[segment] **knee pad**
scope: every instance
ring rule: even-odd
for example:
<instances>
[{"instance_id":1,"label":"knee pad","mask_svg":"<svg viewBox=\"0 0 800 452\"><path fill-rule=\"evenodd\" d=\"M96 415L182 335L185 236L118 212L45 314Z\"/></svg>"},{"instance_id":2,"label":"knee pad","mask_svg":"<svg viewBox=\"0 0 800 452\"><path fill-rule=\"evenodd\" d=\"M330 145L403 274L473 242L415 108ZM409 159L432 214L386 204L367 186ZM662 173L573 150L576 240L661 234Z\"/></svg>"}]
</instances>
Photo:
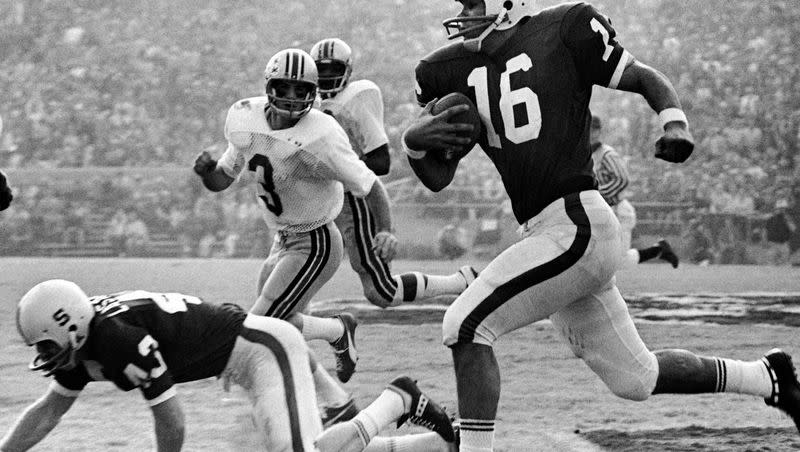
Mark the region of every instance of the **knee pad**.
<instances>
[{"instance_id":1,"label":"knee pad","mask_svg":"<svg viewBox=\"0 0 800 452\"><path fill-rule=\"evenodd\" d=\"M442 323L443 345L450 347L458 343L473 343L485 345L492 347L496 337L490 333L487 329L477 325L472 326L466 323L464 316L452 309L452 304L446 311Z\"/></svg>"},{"instance_id":2,"label":"knee pad","mask_svg":"<svg viewBox=\"0 0 800 452\"><path fill-rule=\"evenodd\" d=\"M655 387L658 371L657 361L654 354L650 353L646 363L640 367L628 369L617 368L613 369L606 368L606 371L598 374L612 393L621 398L633 401L643 401L649 398ZM587 358L583 359L592 367Z\"/></svg>"},{"instance_id":3,"label":"knee pad","mask_svg":"<svg viewBox=\"0 0 800 452\"><path fill-rule=\"evenodd\" d=\"M386 308L392 306L393 299L388 299L382 295L370 284L364 286L364 294L368 301L372 304L382 308Z\"/></svg>"}]
</instances>

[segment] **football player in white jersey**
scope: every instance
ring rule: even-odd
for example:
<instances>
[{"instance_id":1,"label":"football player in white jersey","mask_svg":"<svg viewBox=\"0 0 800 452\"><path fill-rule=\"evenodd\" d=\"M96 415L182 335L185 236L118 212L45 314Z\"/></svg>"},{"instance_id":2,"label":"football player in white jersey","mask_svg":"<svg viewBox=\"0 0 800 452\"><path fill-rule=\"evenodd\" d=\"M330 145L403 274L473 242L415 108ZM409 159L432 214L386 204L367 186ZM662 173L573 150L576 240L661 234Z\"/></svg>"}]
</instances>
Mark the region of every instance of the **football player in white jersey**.
<instances>
[{"instance_id":1,"label":"football player in white jersey","mask_svg":"<svg viewBox=\"0 0 800 452\"><path fill-rule=\"evenodd\" d=\"M342 258L343 248L341 234L333 221L341 210L345 188L368 205L373 213L377 232L374 245L377 254L388 262L394 255L397 241L393 235L388 197L382 183L353 152L346 134L334 118L311 108L317 93L317 70L313 59L304 50L288 49L278 53L269 60L265 71L266 95L240 100L230 107L224 128L229 147L217 162L206 150L197 157L194 168L210 191L221 191L230 186L243 170L255 177L257 195L264 204L264 219L271 230L276 232L273 247L260 272L258 298L250 312L287 320L298 328L306 339L326 339L336 350L337 377L346 383L354 371L357 358L354 340L356 321L351 314L345 313L332 318L303 315L311 298L335 273ZM338 421L357 412L353 400L319 365L315 365L314 376L320 397L326 404L325 423Z\"/></svg>"},{"instance_id":2,"label":"football player in white jersey","mask_svg":"<svg viewBox=\"0 0 800 452\"><path fill-rule=\"evenodd\" d=\"M656 244L645 248L631 248L632 232L636 224L636 212L634 206L624 197L624 191L630 183L629 175L626 163L613 147L601 142L602 126L602 120L597 115L592 115L590 134L594 174L598 180L598 189L601 195L612 208L620 223L620 234L622 245L623 260L621 269L628 268L657 257L670 263L673 268L678 268L679 259L668 242L664 239L660 239Z\"/></svg>"},{"instance_id":3,"label":"football player in white jersey","mask_svg":"<svg viewBox=\"0 0 800 452\"><path fill-rule=\"evenodd\" d=\"M344 129L356 154L376 175L381 176L388 174L390 167L388 140L383 124L384 110L382 95L379 87L370 80L350 80L353 59L351 47L339 38L329 38L316 42L309 52L315 60L319 74L320 110L334 117ZM344 193L344 203L341 212L335 221L342 234L352 268L358 274L366 297L371 303L384 308L435 296L460 294L477 275L472 267L464 266L456 273L444 276L410 272L392 276L388 261L377 254L374 244L385 232L376 231L372 212L364 199L357 197L349 190Z\"/></svg>"}]
</instances>

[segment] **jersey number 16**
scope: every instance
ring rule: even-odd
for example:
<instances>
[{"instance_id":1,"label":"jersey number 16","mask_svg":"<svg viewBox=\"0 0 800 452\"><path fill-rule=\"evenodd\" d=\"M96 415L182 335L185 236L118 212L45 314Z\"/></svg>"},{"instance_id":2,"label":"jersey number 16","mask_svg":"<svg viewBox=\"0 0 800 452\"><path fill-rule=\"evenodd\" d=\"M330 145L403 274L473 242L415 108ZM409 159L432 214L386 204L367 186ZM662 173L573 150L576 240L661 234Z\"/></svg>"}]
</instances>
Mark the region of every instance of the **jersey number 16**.
<instances>
[{"instance_id":1,"label":"jersey number 16","mask_svg":"<svg viewBox=\"0 0 800 452\"><path fill-rule=\"evenodd\" d=\"M508 60L506 64L506 69L500 76L500 91L499 108L506 138L512 142L518 144L538 138L542 121L538 95L528 87L524 87L512 90L510 84L510 77L512 73L519 71L528 71L532 66L532 61L527 54L522 53ZM501 148L500 138L494 128L491 118L487 66L481 66L472 70L467 79L468 85L475 88L477 107L486 129L488 145L495 148ZM517 126L515 119L514 107L520 104L524 105L528 121L523 125Z\"/></svg>"}]
</instances>

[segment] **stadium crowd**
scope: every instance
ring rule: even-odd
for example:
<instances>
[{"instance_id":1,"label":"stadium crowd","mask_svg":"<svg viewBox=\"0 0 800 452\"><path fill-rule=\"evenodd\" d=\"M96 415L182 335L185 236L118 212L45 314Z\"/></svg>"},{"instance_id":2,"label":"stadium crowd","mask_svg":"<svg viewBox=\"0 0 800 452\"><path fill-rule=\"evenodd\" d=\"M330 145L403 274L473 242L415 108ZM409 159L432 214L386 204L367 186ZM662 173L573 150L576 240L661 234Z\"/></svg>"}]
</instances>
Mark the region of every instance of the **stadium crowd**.
<instances>
[{"instance_id":1,"label":"stadium crowd","mask_svg":"<svg viewBox=\"0 0 800 452\"><path fill-rule=\"evenodd\" d=\"M457 12L451 1L397 0L384 8L359 8L356 2L293 1L283 13L293 20L282 24L253 0L230 5L211 0L139 4L114 1L55 2L13 0L0 5L0 40L17 44L0 46L0 112L6 123L0 142L0 168L20 169L45 168L188 166L194 153L222 141L222 123L231 101L262 92L261 68L273 50L290 45L305 48L322 37L336 34L352 44L356 53L354 77L373 80L383 89L387 124L395 159L390 179L402 179L411 173L399 149L399 135L415 112L412 72L418 57L446 42L440 20ZM750 224L735 234L726 233L725 221L706 221L718 255L731 238L749 234L782 203L793 203L792 183L800 179L800 63L795 45L800 39L800 11L792 1L709 0L676 5L666 0L593 1L612 20L625 47L636 57L663 70L675 83L692 126L698 149L687 164L675 166L653 159L652 141L659 123L641 98L598 88L592 110L606 120L606 142L626 156L632 175L629 197L639 203L667 202L690 206L678 212L663 211L686 225L682 232L692 237L694 220L729 215L731 224ZM168 235L181 236L182 255L248 255L263 244L258 206L250 192L242 189L230 195L205 195L192 183L124 176L111 180L76 178L67 184L43 180L20 186L13 207L1 216L4 253L21 252L30 244L46 242L80 243L97 237L87 237L89 221L107 222L103 240L113 244L116 254L138 254L144 244ZM416 203L500 205L506 195L486 155L475 151L465 161L452 187L438 194L414 189ZM542 0L542 7L558 3ZM393 21L399 12L405 20Z\"/></svg>"}]
</instances>

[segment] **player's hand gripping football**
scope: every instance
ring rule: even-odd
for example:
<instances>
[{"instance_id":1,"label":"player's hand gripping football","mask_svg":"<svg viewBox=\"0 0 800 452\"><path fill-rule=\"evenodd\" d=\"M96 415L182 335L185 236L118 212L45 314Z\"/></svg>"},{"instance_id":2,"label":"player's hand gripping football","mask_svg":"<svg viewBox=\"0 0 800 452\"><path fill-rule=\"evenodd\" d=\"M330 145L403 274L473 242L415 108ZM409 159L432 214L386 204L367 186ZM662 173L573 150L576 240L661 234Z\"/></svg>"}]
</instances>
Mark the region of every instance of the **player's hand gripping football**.
<instances>
[{"instance_id":1,"label":"player's hand gripping football","mask_svg":"<svg viewBox=\"0 0 800 452\"><path fill-rule=\"evenodd\" d=\"M471 143L470 135L474 125L461 123L448 123L449 119L455 115L469 110L468 105L457 105L449 108L435 115L431 111L438 99L434 99L428 103L406 131L405 136L406 146L413 150L456 152Z\"/></svg>"},{"instance_id":2,"label":"player's hand gripping football","mask_svg":"<svg viewBox=\"0 0 800 452\"><path fill-rule=\"evenodd\" d=\"M692 154L694 147L694 140L685 123L678 121L667 123L664 134L655 144L656 151L655 156L660 159L674 163L682 163Z\"/></svg>"},{"instance_id":3,"label":"player's hand gripping football","mask_svg":"<svg viewBox=\"0 0 800 452\"><path fill-rule=\"evenodd\" d=\"M396 237L390 231L381 231L375 234L373 242L373 249L376 253L383 261L388 263L395 258L398 241Z\"/></svg>"},{"instance_id":4,"label":"player's hand gripping football","mask_svg":"<svg viewBox=\"0 0 800 452\"><path fill-rule=\"evenodd\" d=\"M196 173L201 176L204 176L214 171L217 162L213 159L211 155L208 151L204 150L196 157L193 168Z\"/></svg>"}]
</instances>

